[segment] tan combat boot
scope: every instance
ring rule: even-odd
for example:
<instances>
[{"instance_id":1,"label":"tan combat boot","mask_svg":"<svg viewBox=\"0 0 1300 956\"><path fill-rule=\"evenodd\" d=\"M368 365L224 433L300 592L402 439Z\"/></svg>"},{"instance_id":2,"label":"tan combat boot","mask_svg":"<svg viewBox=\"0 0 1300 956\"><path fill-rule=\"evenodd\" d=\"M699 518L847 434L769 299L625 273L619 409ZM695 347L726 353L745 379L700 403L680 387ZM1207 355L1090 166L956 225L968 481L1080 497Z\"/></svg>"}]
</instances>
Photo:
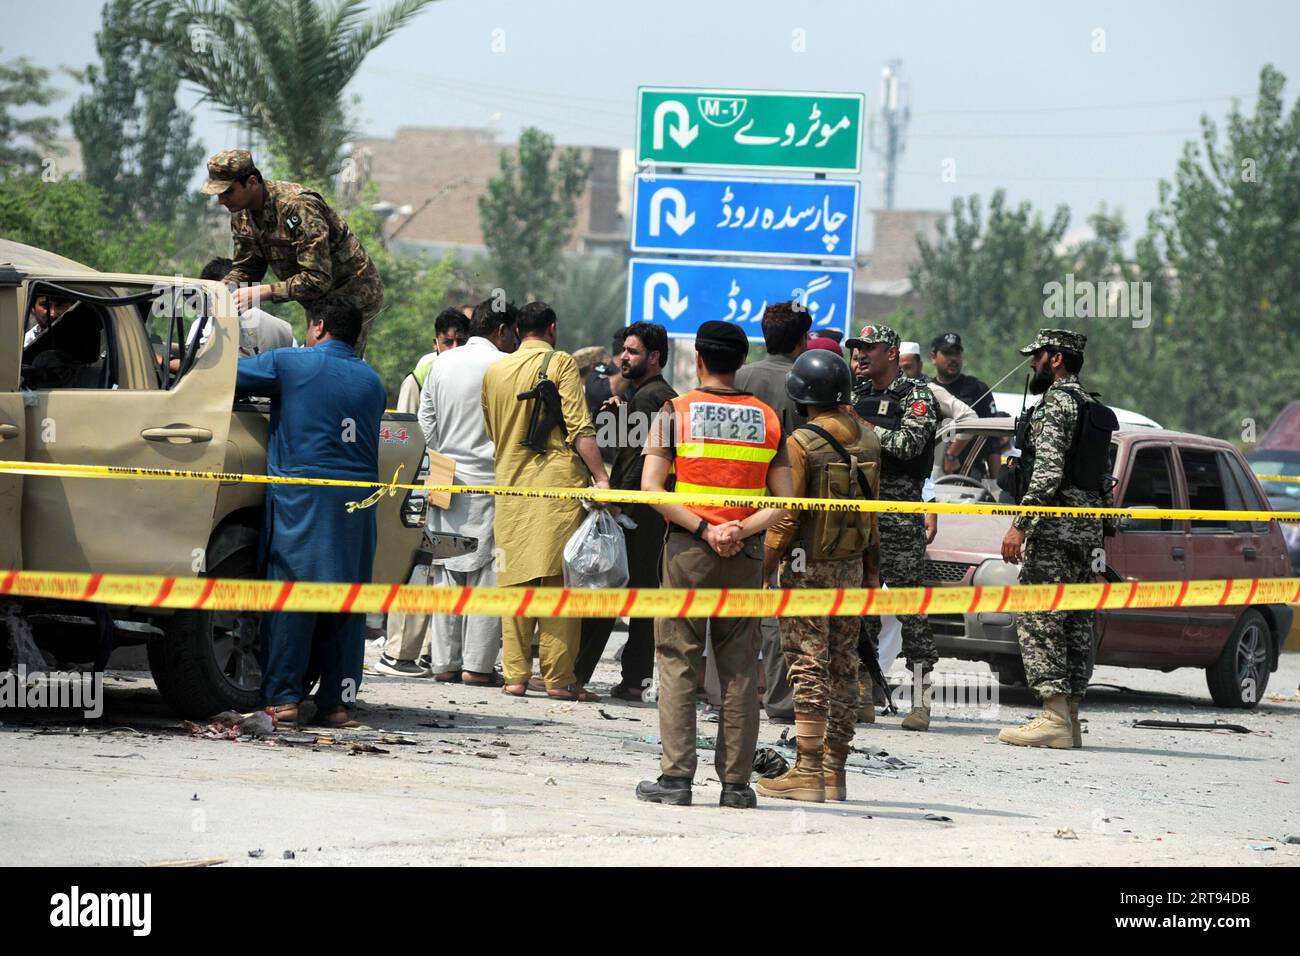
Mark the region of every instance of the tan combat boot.
<instances>
[{"instance_id":1,"label":"tan combat boot","mask_svg":"<svg viewBox=\"0 0 1300 956\"><path fill-rule=\"evenodd\" d=\"M1068 699L1068 705L1072 737L1072 747L1075 749L1082 749L1083 745L1081 724L1079 718L1079 709L1082 697L1071 695Z\"/></svg>"},{"instance_id":2,"label":"tan combat boot","mask_svg":"<svg viewBox=\"0 0 1300 956\"><path fill-rule=\"evenodd\" d=\"M914 673L913 678L911 709L901 722L902 729L923 732L928 731L930 722L930 694L932 685L927 675L919 676Z\"/></svg>"},{"instance_id":3,"label":"tan combat boot","mask_svg":"<svg viewBox=\"0 0 1300 956\"><path fill-rule=\"evenodd\" d=\"M877 720L873 694L874 680L870 674L864 672L860 677L858 683L859 688L856 717L858 723L873 723Z\"/></svg>"},{"instance_id":4,"label":"tan combat boot","mask_svg":"<svg viewBox=\"0 0 1300 956\"><path fill-rule=\"evenodd\" d=\"M847 801L846 772L845 767L850 748L848 743L826 741L823 753L823 774L825 798L828 801Z\"/></svg>"},{"instance_id":5,"label":"tan combat boot","mask_svg":"<svg viewBox=\"0 0 1300 956\"><path fill-rule=\"evenodd\" d=\"M760 795L767 797L820 803L826 801L823 774L823 750L826 726L825 718L796 713L795 721L797 754L796 766L780 776L772 779L760 778L754 786Z\"/></svg>"},{"instance_id":6,"label":"tan combat boot","mask_svg":"<svg viewBox=\"0 0 1300 956\"><path fill-rule=\"evenodd\" d=\"M1056 749L1070 749L1074 746L1068 699L1063 694L1044 697L1042 713L1020 727L1003 729L998 736L999 741L1016 746L1045 747Z\"/></svg>"}]
</instances>

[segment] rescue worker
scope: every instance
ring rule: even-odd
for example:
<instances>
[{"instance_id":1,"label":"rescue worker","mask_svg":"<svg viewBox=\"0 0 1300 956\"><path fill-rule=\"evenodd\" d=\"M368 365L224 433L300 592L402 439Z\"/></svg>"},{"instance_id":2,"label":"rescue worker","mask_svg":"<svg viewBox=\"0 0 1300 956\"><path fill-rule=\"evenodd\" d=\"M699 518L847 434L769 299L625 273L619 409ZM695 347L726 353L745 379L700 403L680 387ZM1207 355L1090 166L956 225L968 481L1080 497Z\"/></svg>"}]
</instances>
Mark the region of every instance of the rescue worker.
<instances>
[{"instance_id":1,"label":"rescue worker","mask_svg":"<svg viewBox=\"0 0 1300 956\"><path fill-rule=\"evenodd\" d=\"M362 318L354 304L333 301L314 310L307 328L306 349L277 349L238 361L236 395L270 396L272 403L266 474L377 482L379 434L386 393L377 373L355 355L352 345L360 331ZM261 549L267 580L368 583L371 579L377 532L374 507L348 511L346 503L366 494L353 488L294 485L268 486ZM264 700L281 721L296 722L310 667L321 679L315 699L318 721L340 726L347 721L361 683L365 633L364 614L281 613L263 615L261 654Z\"/></svg>"},{"instance_id":2,"label":"rescue worker","mask_svg":"<svg viewBox=\"0 0 1300 956\"><path fill-rule=\"evenodd\" d=\"M218 203L230 212L234 265L223 281L238 286L233 293L237 310L242 312L264 299L274 302L297 301L306 309L308 321L325 300L351 302L363 315L362 329L354 349L356 357L362 357L373 320L383 305L383 285L376 267L342 217L329 206L320 194L296 183L265 180L247 150L229 149L216 153L207 164L209 178L200 192L218 197ZM273 284L259 284L269 268L280 281Z\"/></svg>"},{"instance_id":3,"label":"rescue worker","mask_svg":"<svg viewBox=\"0 0 1300 956\"><path fill-rule=\"evenodd\" d=\"M1016 466L1018 504L1039 506L1099 508L1112 506L1107 456L1111 433L1117 425L1112 412L1084 391L1079 379L1087 336L1068 329L1043 329L1020 353L1030 355L1034 375L1029 390L1044 398L1023 413L1017 429L1017 444L1022 453ZM1017 615L1017 629L1028 685L1043 701L1043 712L1021 727L1002 729L998 740L1012 745L1060 748L1083 747L1078 713L1091 673L1095 610L1023 612ZM1063 518L1018 514L1002 542L1002 559L1021 566L1020 584L1089 583L1095 579L1093 565L1108 527L1097 517L1072 516Z\"/></svg>"},{"instance_id":4,"label":"rescue worker","mask_svg":"<svg viewBox=\"0 0 1300 956\"><path fill-rule=\"evenodd\" d=\"M676 471L676 492L753 498L756 506L764 494L791 495L790 471L776 411L749 393L734 388L735 374L745 360L749 342L736 324L710 320L701 325L696 336L696 371L701 386L664 404L645 447L641 489L663 494L671 467ZM722 699L715 759L721 786L720 806L738 808L756 807L756 796L749 784L758 735L757 667L760 635L758 618L656 618L655 638L659 683L658 710L662 743L661 774L657 781L642 781L635 790L639 800L689 806L696 763L696 691L708 628ZM762 580L762 533L783 513L779 508L654 505L668 523L660 581L665 588L759 588Z\"/></svg>"},{"instance_id":5,"label":"rescue worker","mask_svg":"<svg viewBox=\"0 0 1300 956\"><path fill-rule=\"evenodd\" d=\"M922 501L922 487L931 470L937 421L935 400L925 383L902 376L899 364L900 337L893 329L882 325L867 325L859 337L845 342L854 351L855 363L864 373L854 390L854 408L861 417L875 426L882 451L880 494L881 500ZM880 577L885 585L896 588L922 586L926 544L925 520L922 514L879 514L880 553ZM899 615L902 632L902 649L912 676L911 708L900 724L906 730L923 731L930 729L929 675L938 658L928 617L919 615ZM881 625L879 616L864 619L867 644L862 653L874 655Z\"/></svg>"},{"instance_id":6,"label":"rescue worker","mask_svg":"<svg viewBox=\"0 0 1300 956\"><path fill-rule=\"evenodd\" d=\"M847 800L845 766L854 730L858 692L858 617L820 615L778 618L793 695L797 764L779 778L758 780L756 790L763 796L812 802ZM841 408L851 402L852 382L848 366L840 356L824 350L807 351L795 361L786 381L787 393L808 421L786 440L795 496L836 500L865 500L879 497L880 443L872 429ZM878 586L878 516L864 511L785 512L766 534L764 581L780 562L781 588L854 588Z\"/></svg>"}]
</instances>

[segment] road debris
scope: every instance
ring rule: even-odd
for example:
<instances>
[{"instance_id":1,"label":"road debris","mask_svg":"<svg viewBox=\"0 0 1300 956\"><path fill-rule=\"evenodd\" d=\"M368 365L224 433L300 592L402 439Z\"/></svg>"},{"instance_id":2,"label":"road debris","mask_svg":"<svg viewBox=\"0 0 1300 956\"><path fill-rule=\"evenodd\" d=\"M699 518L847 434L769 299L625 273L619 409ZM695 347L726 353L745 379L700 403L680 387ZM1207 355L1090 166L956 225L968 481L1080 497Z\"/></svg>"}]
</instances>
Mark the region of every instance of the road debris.
<instances>
[{"instance_id":1,"label":"road debris","mask_svg":"<svg viewBox=\"0 0 1300 956\"><path fill-rule=\"evenodd\" d=\"M1218 722L1209 723L1187 722L1179 720L1167 721L1149 719L1134 721L1133 726L1138 728L1184 730L1229 731L1233 733L1246 734L1252 733L1249 729L1241 725Z\"/></svg>"},{"instance_id":2,"label":"road debris","mask_svg":"<svg viewBox=\"0 0 1300 956\"><path fill-rule=\"evenodd\" d=\"M261 737L273 733L276 727L276 720L268 711L260 711L244 714L232 710L220 713L210 718L204 724L182 719L180 724L190 735L206 739L220 739L237 740L241 737Z\"/></svg>"},{"instance_id":3,"label":"road debris","mask_svg":"<svg viewBox=\"0 0 1300 956\"><path fill-rule=\"evenodd\" d=\"M366 754L387 754L391 752L368 743L362 742L352 742L349 746L349 754L356 754L362 753Z\"/></svg>"},{"instance_id":4,"label":"road debris","mask_svg":"<svg viewBox=\"0 0 1300 956\"><path fill-rule=\"evenodd\" d=\"M1058 839L1071 840L1078 840L1079 838L1076 832L1070 828L1057 828L1053 836Z\"/></svg>"},{"instance_id":5,"label":"road debris","mask_svg":"<svg viewBox=\"0 0 1300 956\"><path fill-rule=\"evenodd\" d=\"M940 822L953 822L951 817L945 815L932 813L926 813L923 818L925 821Z\"/></svg>"}]
</instances>

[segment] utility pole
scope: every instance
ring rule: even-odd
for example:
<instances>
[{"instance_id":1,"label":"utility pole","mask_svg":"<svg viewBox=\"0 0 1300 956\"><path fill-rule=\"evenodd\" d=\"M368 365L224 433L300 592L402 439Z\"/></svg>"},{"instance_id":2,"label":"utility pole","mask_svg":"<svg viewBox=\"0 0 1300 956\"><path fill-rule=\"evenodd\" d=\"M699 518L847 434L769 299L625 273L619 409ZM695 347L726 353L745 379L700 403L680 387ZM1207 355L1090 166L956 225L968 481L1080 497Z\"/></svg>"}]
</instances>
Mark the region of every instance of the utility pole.
<instances>
[{"instance_id":1,"label":"utility pole","mask_svg":"<svg viewBox=\"0 0 1300 956\"><path fill-rule=\"evenodd\" d=\"M907 127L910 120L910 88L901 79L902 60L895 59L889 62L882 70L880 107L878 117L872 116L869 127L869 137L870 149L882 158L881 176L884 208L893 209L895 200L895 184L898 161L905 149Z\"/></svg>"}]
</instances>

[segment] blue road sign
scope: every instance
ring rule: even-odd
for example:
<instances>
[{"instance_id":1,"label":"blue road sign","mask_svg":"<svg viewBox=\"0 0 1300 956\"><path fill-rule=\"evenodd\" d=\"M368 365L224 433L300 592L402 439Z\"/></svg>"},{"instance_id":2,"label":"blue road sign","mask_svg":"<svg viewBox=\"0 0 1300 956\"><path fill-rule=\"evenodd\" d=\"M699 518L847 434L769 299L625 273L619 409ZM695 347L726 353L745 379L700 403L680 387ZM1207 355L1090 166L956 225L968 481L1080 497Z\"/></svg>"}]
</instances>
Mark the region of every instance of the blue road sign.
<instances>
[{"instance_id":1,"label":"blue road sign","mask_svg":"<svg viewBox=\"0 0 1300 956\"><path fill-rule=\"evenodd\" d=\"M693 337L701 324L711 320L736 322L752 341L762 341L761 318L767 305L794 300L804 306L812 315L812 331L834 328L849 332L853 295L853 269L846 267L822 267L750 263L633 258L629 262L627 301L627 322L650 321L664 325L671 338Z\"/></svg>"},{"instance_id":2,"label":"blue road sign","mask_svg":"<svg viewBox=\"0 0 1300 956\"><path fill-rule=\"evenodd\" d=\"M719 254L765 257L853 260L856 254L858 187L857 181L760 179L714 176L689 176L640 173L635 177L632 249L641 252Z\"/></svg>"}]
</instances>

